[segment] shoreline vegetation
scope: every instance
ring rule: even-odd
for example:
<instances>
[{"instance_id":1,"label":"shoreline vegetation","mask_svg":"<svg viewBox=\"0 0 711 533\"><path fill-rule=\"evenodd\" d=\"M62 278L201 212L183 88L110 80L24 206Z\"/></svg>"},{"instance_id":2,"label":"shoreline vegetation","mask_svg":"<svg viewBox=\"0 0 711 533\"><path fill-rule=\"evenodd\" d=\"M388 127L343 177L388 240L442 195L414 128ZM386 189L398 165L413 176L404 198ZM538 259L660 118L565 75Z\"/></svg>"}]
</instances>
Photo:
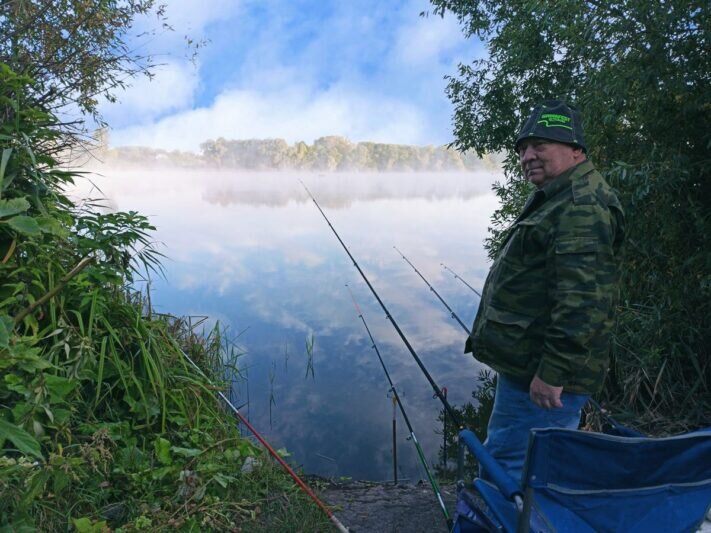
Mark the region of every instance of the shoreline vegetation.
<instances>
[{"instance_id":1,"label":"shoreline vegetation","mask_svg":"<svg viewBox=\"0 0 711 533\"><path fill-rule=\"evenodd\" d=\"M134 292L134 281L161 274L160 255L149 235L155 228L137 212L103 212L99 202L75 204L61 192L81 176L63 169L55 155L62 143L58 120L32 101L33 80L0 65L0 262L0 531L64 531L93 532L116 531L220 531L331 530L328 519L261 448L240 433L239 425L215 397L217 390L229 390L224 378L240 357L219 324L200 335L184 320L152 313L149 295ZM184 360L182 349L219 385L213 386Z\"/></svg>"},{"instance_id":2,"label":"shoreline vegetation","mask_svg":"<svg viewBox=\"0 0 711 533\"><path fill-rule=\"evenodd\" d=\"M256 171L364 172L467 172L498 169L501 165L501 156L486 154L480 157L473 152L461 152L445 146L422 146L364 142L353 142L342 136L327 136L316 139L311 145L301 141L291 145L282 139L257 139L239 140L219 138L201 143L199 152L168 150L139 146L111 147L106 129L96 131L90 152L81 147L66 156L77 165L93 168L102 165L114 168L137 168L146 169L163 168L186 169L234 169Z\"/></svg>"}]
</instances>

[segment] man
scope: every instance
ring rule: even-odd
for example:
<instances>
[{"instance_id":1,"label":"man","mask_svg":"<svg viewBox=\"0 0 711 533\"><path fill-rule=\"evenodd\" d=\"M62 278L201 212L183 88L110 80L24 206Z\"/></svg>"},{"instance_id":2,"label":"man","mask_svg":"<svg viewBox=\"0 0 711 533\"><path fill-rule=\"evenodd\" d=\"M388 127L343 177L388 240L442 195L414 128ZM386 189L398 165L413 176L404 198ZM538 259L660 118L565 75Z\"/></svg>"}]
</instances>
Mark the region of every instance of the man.
<instances>
[{"instance_id":1,"label":"man","mask_svg":"<svg viewBox=\"0 0 711 533\"><path fill-rule=\"evenodd\" d=\"M488 276L477 315L465 349L498 372L496 394L485 446L515 480L521 478L530 429L538 427L578 428L581 409L591 395L600 389L606 374L617 278L617 264L624 233L624 219L621 206L613 191L587 158L580 113L574 108L556 99L537 106L519 133L515 144L524 176L538 189L528 198L525 208L509 229Z\"/></svg>"}]
</instances>

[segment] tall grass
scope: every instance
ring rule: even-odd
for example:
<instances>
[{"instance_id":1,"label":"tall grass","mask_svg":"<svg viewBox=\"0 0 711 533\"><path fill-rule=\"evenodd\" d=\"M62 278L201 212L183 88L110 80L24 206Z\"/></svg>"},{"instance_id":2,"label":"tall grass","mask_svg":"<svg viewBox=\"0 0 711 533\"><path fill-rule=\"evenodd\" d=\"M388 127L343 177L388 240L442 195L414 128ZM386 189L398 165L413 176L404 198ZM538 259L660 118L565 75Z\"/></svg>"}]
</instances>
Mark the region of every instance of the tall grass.
<instances>
[{"instance_id":1,"label":"tall grass","mask_svg":"<svg viewBox=\"0 0 711 533\"><path fill-rule=\"evenodd\" d=\"M22 101L29 81L0 65L0 105L11 119L0 126L0 396L0 530L17 531L98 531L119 527L123 530L258 530L271 520L289 524L290 506L307 516L312 531L325 530L327 521L314 506L305 503L290 481L276 472L270 462L250 440L242 438L233 419L216 400L214 387L225 388L222 377L236 373L239 354L218 326L201 336L190 321L150 313L150 297L133 291L133 281L147 273L159 274L161 256L150 239L151 223L137 212L100 213L94 201L76 206L61 191L78 176L64 170L44 150L56 141L53 116ZM183 358L182 349L212 378L208 383ZM261 468L241 472L247 457L255 457Z\"/></svg>"}]
</instances>

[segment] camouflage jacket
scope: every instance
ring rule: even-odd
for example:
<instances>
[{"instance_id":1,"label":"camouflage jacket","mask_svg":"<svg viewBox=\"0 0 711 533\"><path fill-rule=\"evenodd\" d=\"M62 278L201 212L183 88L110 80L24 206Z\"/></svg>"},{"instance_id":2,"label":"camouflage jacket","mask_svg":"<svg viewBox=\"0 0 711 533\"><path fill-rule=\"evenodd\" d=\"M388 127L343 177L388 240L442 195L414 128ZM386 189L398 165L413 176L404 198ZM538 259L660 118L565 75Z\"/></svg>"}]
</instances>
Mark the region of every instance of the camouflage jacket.
<instances>
[{"instance_id":1,"label":"camouflage jacket","mask_svg":"<svg viewBox=\"0 0 711 533\"><path fill-rule=\"evenodd\" d=\"M464 350L497 371L528 385L535 374L549 385L562 386L566 392L590 394L600 390L607 370L618 274L617 264L624 233L624 217L621 206L614 192L590 162L584 161L561 175L530 196L521 214L509 229L500 251L489 272L477 315Z\"/></svg>"}]
</instances>

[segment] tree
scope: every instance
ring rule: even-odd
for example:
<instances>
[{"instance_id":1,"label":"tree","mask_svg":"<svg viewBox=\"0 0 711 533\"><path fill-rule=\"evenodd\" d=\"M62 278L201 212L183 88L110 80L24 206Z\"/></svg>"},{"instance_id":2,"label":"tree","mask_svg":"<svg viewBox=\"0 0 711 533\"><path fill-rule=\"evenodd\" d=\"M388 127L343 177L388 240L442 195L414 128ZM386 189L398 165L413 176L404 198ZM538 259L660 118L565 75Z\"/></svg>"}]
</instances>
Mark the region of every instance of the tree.
<instances>
[{"instance_id":1,"label":"tree","mask_svg":"<svg viewBox=\"0 0 711 533\"><path fill-rule=\"evenodd\" d=\"M454 104L454 145L461 150L472 149L479 153L506 151L506 180L495 188L502 204L492 220L492 232L487 244L491 255L495 254L501 236L530 189L518 172L512 145L520 125L535 104L545 98L563 98L577 105L583 113L589 156L619 190L627 215L627 254L623 260L621 294L612 370L604 392L620 411L628 409L642 423L664 430L699 424L711 414L711 184L708 153L711 142L711 10L708 2L689 0L650 2L639 0L595 1L469 0L432 0L434 14L454 13L466 36L480 38L488 49L488 57L459 66L457 74L448 78L447 94Z\"/></svg>"},{"instance_id":2,"label":"tree","mask_svg":"<svg viewBox=\"0 0 711 533\"><path fill-rule=\"evenodd\" d=\"M156 5L155 0L6 0L0 2L0 62L5 63L16 73L29 76L34 82L27 94L32 103L48 111L70 113L77 110L101 122L98 105L100 95L111 101L115 100L114 91L124 87L132 77L141 74L151 76L152 59L134 50L128 42L128 32L135 18L141 15L154 14L165 25L163 6ZM61 131L71 134L67 140L74 140L84 131L84 120L77 118L65 121Z\"/></svg>"}]
</instances>

